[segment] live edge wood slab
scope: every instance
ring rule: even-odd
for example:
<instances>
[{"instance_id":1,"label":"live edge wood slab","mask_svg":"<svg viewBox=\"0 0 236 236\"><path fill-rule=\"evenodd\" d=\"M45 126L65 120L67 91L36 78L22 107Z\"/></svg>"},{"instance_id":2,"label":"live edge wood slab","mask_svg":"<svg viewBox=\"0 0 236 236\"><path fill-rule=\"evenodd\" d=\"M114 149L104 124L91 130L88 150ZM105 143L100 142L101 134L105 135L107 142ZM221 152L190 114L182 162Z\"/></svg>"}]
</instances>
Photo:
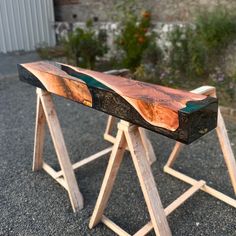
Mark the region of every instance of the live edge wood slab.
<instances>
[{"instance_id":1,"label":"live edge wood slab","mask_svg":"<svg viewBox=\"0 0 236 236\"><path fill-rule=\"evenodd\" d=\"M118 76L110 75L104 73L87 70L68 65L52 62L39 61L37 62L22 64L18 65L19 78L23 81L52 93L69 99L95 109L117 117L166 136L186 144L190 143L202 136L217 126L217 120L218 102L216 98L161 86L138 81L132 80Z\"/></svg>"}]
</instances>

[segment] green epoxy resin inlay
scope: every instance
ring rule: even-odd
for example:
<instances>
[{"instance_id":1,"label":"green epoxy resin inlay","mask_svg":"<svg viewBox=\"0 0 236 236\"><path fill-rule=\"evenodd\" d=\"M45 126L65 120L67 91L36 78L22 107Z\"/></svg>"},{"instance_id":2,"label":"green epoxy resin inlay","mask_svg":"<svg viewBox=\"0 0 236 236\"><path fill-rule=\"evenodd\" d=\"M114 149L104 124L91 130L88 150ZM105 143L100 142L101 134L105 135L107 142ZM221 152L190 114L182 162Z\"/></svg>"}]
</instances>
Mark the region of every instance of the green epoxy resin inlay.
<instances>
[{"instance_id":1,"label":"green epoxy resin inlay","mask_svg":"<svg viewBox=\"0 0 236 236\"><path fill-rule=\"evenodd\" d=\"M111 91L111 89L105 85L98 81L92 77L82 73L76 71L75 73L72 69L70 72L70 75L78 78L82 80L90 87L100 88L102 89Z\"/></svg>"},{"instance_id":2,"label":"green epoxy resin inlay","mask_svg":"<svg viewBox=\"0 0 236 236\"><path fill-rule=\"evenodd\" d=\"M187 102L186 107L181 109L180 111L184 112L189 113L200 110L200 109L204 108L205 104L203 104L199 102L198 103L196 102Z\"/></svg>"}]
</instances>

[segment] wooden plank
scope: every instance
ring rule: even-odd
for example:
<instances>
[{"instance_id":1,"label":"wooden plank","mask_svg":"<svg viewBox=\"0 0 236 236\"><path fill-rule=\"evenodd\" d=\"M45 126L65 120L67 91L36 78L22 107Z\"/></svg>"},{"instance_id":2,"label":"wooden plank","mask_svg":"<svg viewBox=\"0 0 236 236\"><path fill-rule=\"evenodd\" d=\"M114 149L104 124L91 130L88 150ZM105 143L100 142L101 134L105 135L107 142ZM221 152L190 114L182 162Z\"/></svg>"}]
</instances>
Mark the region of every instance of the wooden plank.
<instances>
[{"instance_id":1,"label":"wooden plank","mask_svg":"<svg viewBox=\"0 0 236 236\"><path fill-rule=\"evenodd\" d=\"M63 187L68 191L68 187L64 179L63 178L59 178L57 177L57 173L51 166L44 162L43 161L43 165L42 168L54 179Z\"/></svg>"},{"instance_id":2,"label":"wooden plank","mask_svg":"<svg viewBox=\"0 0 236 236\"><path fill-rule=\"evenodd\" d=\"M235 158L229 139L227 131L224 120L221 113L220 108L218 110L218 121L216 130L221 147L226 165L229 173L230 179L235 193L236 195L236 163ZM202 93L216 97L216 90L214 87L208 86L204 86L194 91L197 92Z\"/></svg>"},{"instance_id":3,"label":"wooden plank","mask_svg":"<svg viewBox=\"0 0 236 236\"><path fill-rule=\"evenodd\" d=\"M115 137L109 134L104 133L104 138L107 142L108 141L112 143L115 143Z\"/></svg>"},{"instance_id":4,"label":"wooden plank","mask_svg":"<svg viewBox=\"0 0 236 236\"><path fill-rule=\"evenodd\" d=\"M123 77L87 70L67 65L61 64L41 62L35 62L17 66L21 80L60 96L64 97L109 114L159 133L181 142L186 143L190 143L216 127L217 119L217 99L196 94L189 92L127 79Z\"/></svg>"},{"instance_id":5,"label":"wooden plank","mask_svg":"<svg viewBox=\"0 0 236 236\"><path fill-rule=\"evenodd\" d=\"M147 234L153 229L153 225L151 221L149 221L149 222L134 234L133 236L143 236Z\"/></svg>"},{"instance_id":6,"label":"wooden plank","mask_svg":"<svg viewBox=\"0 0 236 236\"><path fill-rule=\"evenodd\" d=\"M61 129L59 122L53 102L50 94L45 92L38 88L37 93L40 97L46 118L49 129L53 142L60 166L63 172L63 176L65 180L67 187L69 196L72 206L73 210L75 211L79 210L83 208L83 199L82 195L79 190L77 183L68 154L66 147Z\"/></svg>"},{"instance_id":7,"label":"wooden plank","mask_svg":"<svg viewBox=\"0 0 236 236\"><path fill-rule=\"evenodd\" d=\"M33 168L32 166L33 171L36 171L42 169L43 159L43 151L45 132L45 127L46 119L44 114L42 105L40 99L40 98L37 94L36 116L35 127L34 150L33 159Z\"/></svg>"},{"instance_id":8,"label":"wooden plank","mask_svg":"<svg viewBox=\"0 0 236 236\"><path fill-rule=\"evenodd\" d=\"M135 167L139 180L141 187L150 216L156 235L160 235L165 236L172 235L167 221L158 191L156 187L156 183L155 183L149 163L146 156L145 150L143 146L139 131L137 127L133 128L132 132L131 130L125 131L125 134L127 141L131 154Z\"/></svg>"},{"instance_id":9,"label":"wooden plank","mask_svg":"<svg viewBox=\"0 0 236 236\"><path fill-rule=\"evenodd\" d=\"M197 182L189 189L179 197L167 207L166 207L164 211L165 211L166 216L167 216L171 213L177 208L181 205L187 200L195 193L200 189L206 184L205 181L201 180Z\"/></svg>"},{"instance_id":10,"label":"wooden plank","mask_svg":"<svg viewBox=\"0 0 236 236\"><path fill-rule=\"evenodd\" d=\"M79 168L99 158L105 155L110 152L111 152L113 147L109 147L99 152L84 159L72 165L72 167L74 170ZM56 179L57 178L63 175L63 172L62 171L58 171L56 175Z\"/></svg>"},{"instance_id":11,"label":"wooden plank","mask_svg":"<svg viewBox=\"0 0 236 236\"><path fill-rule=\"evenodd\" d=\"M193 90L190 91L193 93L200 94L210 96L214 96L216 93L216 88L212 86L202 86L200 87L199 87Z\"/></svg>"},{"instance_id":12,"label":"wooden plank","mask_svg":"<svg viewBox=\"0 0 236 236\"><path fill-rule=\"evenodd\" d=\"M110 142L114 144L116 140L116 138L111 135L107 134L104 134L104 138L105 140ZM126 150L129 151L129 149L126 145Z\"/></svg>"},{"instance_id":13,"label":"wooden plank","mask_svg":"<svg viewBox=\"0 0 236 236\"><path fill-rule=\"evenodd\" d=\"M110 115L109 114L106 127L105 132L105 134L110 134L111 133L115 123L115 117L114 117Z\"/></svg>"},{"instance_id":14,"label":"wooden plank","mask_svg":"<svg viewBox=\"0 0 236 236\"><path fill-rule=\"evenodd\" d=\"M211 187L206 184L200 189L203 191L226 203L236 208L236 200L224 194L219 191L218 191ZM197 183L198 181L180 172L166 166L165 165L164 170L165 172L187 183L191 185L193 185Z\"/></svg>"},{"instance_id":15,"label":"wooden plank","mask_svg":"<svg viewBox=\"0 0 236 236\"><path fill-rule=\"evenodd\" d=\"M218 125L216 129L216 130L221 147L226 165L228 170L231 181L235 193L236 195L236 163L234 155L228 136L224 121L221 113L219 109L218 114Z\"/></svg>"},{"instance_id":16,"label":"wooden plank","mask_svg":"<svg viewBox=\"0 0 236 236\"><path fill-rule=\"evenodd\" d=\"M57 179L58 178L57 173L57 171L55 170L49 165L45 162L43 162L43 166L42 167L53 179Z\"/></svg>"},{"instance_id":17,"label":"wooden plank","mask_svg":"<svg viewBox=\"0 0 236 236\"><path fill-rule=\"evenodd\" d=\"M104 73L112 75L123 76L121 77L129 78L130 74L130 70L129 69L125 69L126 68L122 69L105 71Z\"/></svg>"},{"instance_id":18,"label":"wooden plank","mask_svg":"<svg viewBox=\"0 0 236 236\"><path fill-rule=\"evenodd\" d=\"M140 136L142 140L143 145L146 153L146 155L151 166L156 160L156 156L152 145L148 137L146 130L140 127L138 128L139 130Z\"/></svg>"},{"instance_id":19,"label":"wooden plank","mask_svg":"<svg viewBox=\"0 0 236 236\"><path fill-rule=\"evenodd\" d=\"M218 109L218 122L216 130L217 134L223 154L224 158L229 174L231 181L235 193L236 195L236 163L233 151L231 147L224 120L221 113L220 109ZM169 158L166 165L168 167L172 167L181 150L183 146L183 144L176 142L176 145L175 145ZM200 94L209 95L215 97L216 97L216 91L215 87L209 86L203 86L198 88L191 91L191 92Z\"/></svg>"},{"instance_id":20,"label":"wooden plank","mask_svg":"<svg viewBox=\"0 0 236 236\"><path fill-rule=\"evenodd\" d=\"M172 167L184 145L182 143L176 142L176 143L170 155L166 164L166 166L171 167ZM214 98L216 94L216 90L215 87L209 86L202 86L200 87L190 91L193 93L200 94L210 96L214 96Z\"/></svg>"},{"instance_id":21,"label":"wooden plank","mask_svg":"<svg viewBox=\"0 0 236 236\"><path fill-rule=\"evenodd\" d=\"M197 181L193 186L184 193L168 206L164 209L165 215L167 216L171 213L181 205L188 199L196 192L200 189L205 185L205 181L204 181L200 180L202 181ZM149 221L146 225L141 228L134 236L141 236L145 235L150 232L153 228L153 225L151 221Z\"/></svg>"},{"instance_id":22,"label":"wooden plank","mask_svg":"<svg viewBox=\"0 0 236 236\"><path fill-rule=\"evenodd\" d=\"M184 145L182 143L178 142L177 141L170 155L166 164L166 166L171 167L172 167L178 156Z\"/></svg>"},{"instance_id":23,"label":"wooden plank","mask_svg":"<svg viewBox=\"0 0 236 236\"><path fill-rule=\"evenodd\" d=\"M103 181L97 201L92 215L90 220L89 227L89 228L93 228L95 226L101 221L103 213L107 205L108 200L110 195L121 163L123 158L123 156L125 149L126 144L125 137L123 131L119 130L118 131L116 138L116 142L114 144L112 151Z\"/></svg>"},{"instance_id":24,"label":"wooden plank","mask_svg":"<svg viewBox=\"0 0 236 236\"><path fill-rule=\"evenodd\" d=\"M109 228L113 231L120 236L132 236L129 234L120 227L117 225L112 221L105 216L103 215L101 219L102 224L103 223Z\"/></svg>"},{"instance_id":25,"label":"wooden plank","mask_svg":"<svg viewBox=\"0 0 236 236\"><path fill-rule=\"evenodd\" d=\"M108 119L106 129L104 133L104 138L105 140L114 144L116 141L116 137L115 137L110 134L112 129L113 124L114 126L115 120L116 118L112 116L109 116ZM126 145L126 150L129 151L128 147Z\"/></svg>"}]
</instances>

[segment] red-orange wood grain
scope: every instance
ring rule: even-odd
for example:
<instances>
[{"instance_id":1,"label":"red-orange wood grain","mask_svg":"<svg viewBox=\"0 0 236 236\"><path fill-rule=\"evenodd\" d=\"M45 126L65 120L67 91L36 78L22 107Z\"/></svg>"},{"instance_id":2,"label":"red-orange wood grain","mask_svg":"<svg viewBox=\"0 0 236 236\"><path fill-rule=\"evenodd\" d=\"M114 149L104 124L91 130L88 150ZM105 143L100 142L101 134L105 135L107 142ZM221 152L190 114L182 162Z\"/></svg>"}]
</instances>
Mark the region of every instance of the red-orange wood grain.
<instances>
[{"instance_id":1,"label":"red-orange wood grain","mask_svg":"<svg viewBox=\"0 0 236 236\"><path fill-rule=\"evenodd\" d=\"M81 102L82 103L87 106L92 106L92 97L90 92L86 84L81 80L77 78L72 77L62 70L54 65L44 62L32 62L34 63L21 64L23 65L20 65L24 67L39 79L46 89L47 91L51 92L60 96L66 97L75 101Z\"/></svg>"},{"instance_id":2,"label":"red-orange wood grain","mask_svg":"<svg viewBox=\"0 0 236 236\"><path fill-rule=\"evenodd\" d=\"M62 64L51 62L35 62L18 65L19 78L24 82L48 91L52 93L72 100L119 118L161 134L184 143L188 144L202 136L216 127L217 121L218 102L216 98L199 95L185 91L174 89L115 76Z\"/></svg>"},{"instance_id":3,"label":"red-orange wood grain","mask_svg":"<svg viewBox=\"0 0 236 236\"><path fill-rule=\"evenodd\" d=\"M114 91L121 96L131 104L140 114L144 119L152 125L168 129L173 131L177 129L179 125L178 115L178 111L186 106L186 102L190 101L202 100L207 97L204 95L200 95L185 91L170 88L138 81L128 79L118 76L109 75L102 73L89 70L82 69L77 67L69 66L76 71L90 76L102 83Z\"/></svg>"}]
</instances>

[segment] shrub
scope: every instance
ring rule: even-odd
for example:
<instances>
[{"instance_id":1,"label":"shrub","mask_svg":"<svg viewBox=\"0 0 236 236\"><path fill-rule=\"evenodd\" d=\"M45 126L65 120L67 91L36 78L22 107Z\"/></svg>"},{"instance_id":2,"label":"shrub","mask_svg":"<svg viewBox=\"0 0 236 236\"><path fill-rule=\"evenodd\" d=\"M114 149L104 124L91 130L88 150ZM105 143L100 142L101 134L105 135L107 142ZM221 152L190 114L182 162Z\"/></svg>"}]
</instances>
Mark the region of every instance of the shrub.
<instances>
[{"instance_id":1,"label":"shrub","mask_svg":"<svg viewBox=\"0 0 236 236\"><path fill-rule=\"evenodd\" d=\"M206 49L203 43L199 41L198 36L195 30L192 25L189 25L184 27L180 26L175 26L173 31L170 32L169 37L172 47L170 51L169 60L169 64L173 71L179 71L181 75L184 75L188 77L196 77L201 76L206 72L207 68L205 67L206 63L207 55Z\"/></svg>"},{"instance_id":2,"label":"shrub","mask_svg":"<svg viewBox=\"0 0 236 236\"><path fill-rule=\"evenodd\" d=\"M212 51L217 52L222 49L226 48L231 41L235 40L236 34L236 17L235 13L233 14L226 10L221 8L216 8L211 12L203 12L197 16L195 23L197 28L197 33L199 38L210 52Z\"/></svg>"},{"instance_id":3,"label":"shrub","mask_svg":"<svg viewBox=\"0 0 236 236\"><path fill-rule=\"evenodd\" d=\"M170 65L174 70L178 70L184 75L193 77L206 76L220 63L221 57L225 50L232 41L236 39L236 15L231 14L225 10L217 8L211 12L202 12L197 16L193 25L188 25L184 27L176 26L172 32L170 32L169 37L172 47L170 54Z\"/></svg>"},{"instance_id":4,"label":"shrub","mask_svg":"<svg viewBox=\"0 0 236 236\"><path fill-rule=\"evenodd\" d=\"M226 50L232 42L236 40L236 14L225 11L227 10L217 8L211 12L201 12L196 18L195 22L192 24L184 26L175 26L173 31L170 32L168 38L171 45L168 63L167 67L171 67L171 75L175 84L180 84L181 87L189 87L200 86L202 83L216 86L220 99L220 103L224 105L229 104L235 106L236 92L236 86L235 75L231 75L226 72L225 56L228 50Z\"/></svg>"},{"instance_id":5,"label":"shrub","mask_svg":"<svg viewBox=\"0 0 236 236\"><path fill-rule=\"evenodd\" d=\"M149 43L149 44L145 50L144 51L142 57L142 64L148 64L154 67L158 64L161 64L164 57L163 58L163 53L161 49L158 46L154 37Z\"/></svg>"},{"instance_id":6,"label":"shrub","mask_svg":"<svg viewBox=\"0 0 236 236\"><path fill-rule=\"evenodd\" d=\"M117 37L116 43L119 49L121 49L124 55L122 61L122 65L132 70L133 71L140 65L143 55L145 51L149 46L152 41L155 40L153 33L151 33L151 13L148 11L146 11L139 17L130 14L124 22L124 26L121 30L121 34Z\"/></svg>"},{"instance_id":7,"label":"shrub","mask_svg":"<svg viewBox=\"0 0 236 236\"><path fill-rule=\"evenodd\" d=\"M71 58L75 63L78 67L78 65L84 67L92 69L94 68L97 57L101 57L105 54L107 50L106 41L106 36L104 32L105 31L99 31L98 35L96 35L95 31L92 26L91 22L87 22L86 27L85 29L79 28L78 28L73 32L70 33L67 38L62 41L62 44L65 50L66 55L70 61Z\"/></svg>"}]
</instances>

